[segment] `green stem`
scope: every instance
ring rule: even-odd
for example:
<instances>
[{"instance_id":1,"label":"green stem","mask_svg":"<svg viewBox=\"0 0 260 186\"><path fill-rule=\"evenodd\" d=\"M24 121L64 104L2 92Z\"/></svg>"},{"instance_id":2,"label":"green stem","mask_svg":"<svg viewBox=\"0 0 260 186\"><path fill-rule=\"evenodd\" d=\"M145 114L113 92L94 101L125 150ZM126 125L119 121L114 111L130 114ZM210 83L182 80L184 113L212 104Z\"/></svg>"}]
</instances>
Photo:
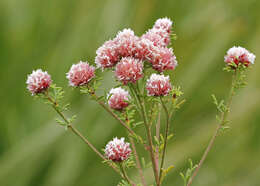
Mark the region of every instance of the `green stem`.
<instances>
[{"instance_id":1,"label":"green stem","mask_svg":"<svg viewBox=\"0 0 260 186\"><path fill-rule=\"evenodd\" d=\"M166 115L166 127L164 137L164 143L162 157L160 169L159 179L161 183L161 181L162 175L165 158L166 153L167 141L169 130L169 118L170 120L169 116L170 116L167 108L161 96L160 99L161 103Z\"/></svg>"},{"instance_id":2,"label":"green stem","mask_svg":"<svg viewBox=\"0 0 260 186\"><path fill-rule=\"evenodd\" d=\"M129 133L135 136L137 136L134 131L121 120L111 109L107 107L105 103L101 101L98 101L98 96L94 93L96 92L92 91L90 93L92 97L96 100L99 105L101 106L110 114L117 120L118 120L121 125L126 128Z\"/></svg>"},{"instance_id":3,"label":"green stem","mask_svg":"<svg viewBox=\"0 0 260 186\"><path fill-rule=\"evenodd\" d=\"M119 166L124 178L127 182L133 186L135 186L135 184L130 180L124 167L122 162L119 162Z\"/></svg>"},{"instance_id":4,"label":"green stem","mask_svg":"<svg viewBox=\"0 0 260 186\"><path fill-rule=\"evenodd\" d=\"M136 162L136 168L138 169L141 181L143 185L144 186L146 186L146 183L144 177L143 172L139 158L135 145L133 137L130 134L129 136L130 142L132 147L134 156L135 156ZM126 122L128 125L129 127L130 125L130 121L128 117L127 112L125 112L125 118Z\"/></svg>"},{"instance_id":5,"label":"green stem","mask_svg":"<svg viewBox=\"0 0 260 186\"><path fill-rule=\"evenodd\" d=\"M151 131L147 118L146 111L146 109L143 101L141 101L141 99L138 93L134 87L133 86L129 88L132 88L136 98L137 98L137 101L141 108L141 114L143 118L146 130L148 142L149 144L149 150L152 163L154 175L156 183L157 186L160 186L159 176L158 166L156 160L155 154L153 149L153 145Z\"/></svg>"},{"instance_id":6,"label":"green stem","mask_svg":"<svg viewBox=\"0 0 260 186\"><path fill-rule=\"evenodd\" d=\"M58 103L49 96L47 90L45 93L46 98L52 103L52 106L54 109L58 114L66 123L69 129L76 135L92 149L99 157L105 161L107 161L107 159L96 149L93 144L86 139L88 138L86 138L74 127L72 125L62 112L57 108ZM121 177L123 177L123 176L117 168L113 164L109 163L109 166L113 168L116 172L120 174Z\"/></svg>"},{"instance_id":7,"label":"green stem","mask_svg":"<svg viewBox=\"0 0 260 186\"><path fill-rule=\"evenodd\" d=\"M227 116L230 111L230 107L231 105L232 99L235 93L235 85L237 76L237 72L236 70L232 76L232 83L228 99L227 104L227 111L223 112L222 115L221 120L216 129L205 151L198 165L188 182L187 186L190 186L205 160L214 143L215 140L218 135L219 131L224 124L225 124Z\"/></svg>"}]
</instances>

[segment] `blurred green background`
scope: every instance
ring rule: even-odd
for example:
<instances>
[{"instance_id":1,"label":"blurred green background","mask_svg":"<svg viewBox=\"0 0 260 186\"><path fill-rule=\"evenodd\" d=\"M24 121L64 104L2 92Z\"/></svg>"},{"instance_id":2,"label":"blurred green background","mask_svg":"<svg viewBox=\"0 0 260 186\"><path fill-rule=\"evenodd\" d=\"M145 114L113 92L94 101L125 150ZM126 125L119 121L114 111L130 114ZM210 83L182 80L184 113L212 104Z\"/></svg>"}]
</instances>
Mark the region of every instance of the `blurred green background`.
<instances>
[{"instance_id":1,"label":"blurred green background","mask_svg":"<svg viewBox=\"0 0 260 186\"><path fill-rule=\"evenodd\" d=\"M214 93L220 98L224 98L227 94L231 79L230 75L222 71L223 60L226 50L235 45L240 45L255 53L257 57L260 51L260 0L218 0L214 1L198 0L81 0L74 1L67 0L0 0L0 57L1 99L0 114L1 118L0 131L0 186L106 186L115 185L121 180L111 169L102 164L92 151L76 137L59 126L55 123L56 114L51 108L32 98L26 89L25 82L28 74L34 69L41 68L48 70L56 84L65 88L66 92L65 100L71 103L71 111L67 115L74 113L78 116L75 124L100 150L114 136L126 136L125 130L103 110L84 95L68 87L65 74L73 63L84 60L94 63L95 51L106 40L115 36L118 31L124 28L132 28L139 36L151 27L156 19L167 16L174 21L174 32L178 35L178 39L173 45L179 64L173 75L175 84L180 85L185 93L184 97L187 101L177 114L172 124L171 131L175 132L175 138L170 142L167 154L167 166L174 163L175 167L165 180L165 185L183 185L179 173L188 167L188 158L192 158L194 162L198 162L216 126L215 118L216 110L212 102L210 94ZM260 117L259 113L260 105L260 66L256 57L256 63L248 74L248 86L240 91L235 98L232 107L231 122L231 130L218 138L213 148L194 182L193 186L258 186L260 182ZM111 74L106 74L104 82L105 88L109 89L112 85ZM153 178L151 170L145 170L145 178L151 182ZM136 177L137 173L132 171L131 176Z\"/></svg>"}]
</instances>

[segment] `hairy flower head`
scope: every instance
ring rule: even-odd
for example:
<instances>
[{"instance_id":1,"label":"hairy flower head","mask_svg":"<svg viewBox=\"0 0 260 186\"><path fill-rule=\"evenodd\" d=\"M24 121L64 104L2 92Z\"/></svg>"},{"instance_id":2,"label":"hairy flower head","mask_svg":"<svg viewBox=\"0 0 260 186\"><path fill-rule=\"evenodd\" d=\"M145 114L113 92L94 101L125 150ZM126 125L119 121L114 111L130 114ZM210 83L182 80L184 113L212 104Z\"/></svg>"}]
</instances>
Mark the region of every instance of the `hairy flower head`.
<instances>
[{"instance_id":1,"label":"hairy flower head","mask_svg":"<svg viewBox=\"0 0 260 186\"><path fill-rule=\"evenodd\" d=\"M169 76L167 76L156 74L152 74L148 80L147 79L146 88L147 92L149 96L164 96L168 95L172 88L170 81Z\"/></svg>"},{"instance_id":2,"label":"hairy flower head","mask_svg":"<svg viewBox=\"0 0 260 186\"><path fill-rule=\"evenodd\" d=\"M173 52L173 50L172 48L162 47L154 47L154 49L152 52L151 58L152 59L148 60L152 65L154 69L160 72L162 72L165 70L174 70L177 65L177 62L176 57Z\"/></svg>"},{"instance_id":3,"label":"hairy flower head","mask_svg":"<svg viewBox=\"0 0 260 186\"><path fill-rule=\"evenodd\" d=\"M81 61L77 64L73 64L66 76L69 81L69 85L75 87L84 85L88 83L95 75L95 69L94 67L89 65L88 62L83 62Z\"/></svg>"},{"instance_id":4,"label":"hairy flower head","mask_svg":"<svg viewBox=\"0 0 260 186\"><path fill-rule=\"evenodd\" d=\"M255 55L244 48L240 47L241 46L237 47L235 46L231 48L227 51L227 55L224 58L224 59L227 64L231 64L233 62L237 65L241 64L239 63L246 65L244 66L249 66L250 64L254 64L255 59Z\"/></svg>"},{"instance_id":5,"label":"hairy flower head","mask_svg":"<svg viewBox=\"0 0 260 186\"><path fill-rule=\"evenodd\" d=\"M120 87L116 88L112 88L109 93L108 96L109 100L108 98L108 104L110 108L117 110L121 110L128 106L129 103L128 102L130 98L130 96L128 92L128 91L125 90Z\"/></svg>"},{"instance_id":6,"label":"hairy flower head","mask_svg":"<svg viewBox=\"0 0 260 186\"><path fill-rule=\"evenodd\" d=\"M29 75L28 75L26 83L27 84L27 88L32 94L33 95L40 93L41 93L49 88L52 82L51 77L46 71L44 73L41 69L37 69L39 70L34 71Z\"/></svg>"},{"instance_id":7,"label":"hairy flower head","mask_svg":"<svg viewBox=\"0 0 260 186\"><path fill-rule=\"evenodd\" d=\"M143 77L143 64L141 60L131 57L124 57L126 58L122 58L120 62L116 65L115 74L115 75L117 79L125 84L130 83L128 82L134 83L138 80Z\"/></svg>"},{"instance_id":8,"label":"hairy flower head","mask_svg":"<svg viewBox=\"0 0 260 186\"><path fill-rule=\"evenodd\" d=\"M110 41L106 41L102 46L97 49L96 53L97 55L95 59L95 62L98 68L101 67L102 69L112 67L119 61L120 57L118 50L118 45L116 41L114 40L108 40Z\"/></svg>"},{"instance_id":9,"label":"hairy flower head","mask_svg":"<svg viewBox=\"0 0 260 186\"><path fill-rule=\"evenodd\" d=\"M124 141L125 139L126 138L121 138L119 139L116 137L106 145L105 150L105 155L108 159L113 161L116 162L121 162L125 160L130 156L131 152L130 144Z\"/></svg>"},{"instance_id":10,"label":"hairy flower head","mask_svg":"<svg viewBox=\"0 0 260 186\"><path fill-rule=\"evenodd\" d=\"M136 45L138 41L138 38L131 29L125 29L123 30L118 32L118 33L115 39L116 42L118 47L117 50L120 56L123 57L134 56L136 52Z\"/></svg>"}]
</instances>

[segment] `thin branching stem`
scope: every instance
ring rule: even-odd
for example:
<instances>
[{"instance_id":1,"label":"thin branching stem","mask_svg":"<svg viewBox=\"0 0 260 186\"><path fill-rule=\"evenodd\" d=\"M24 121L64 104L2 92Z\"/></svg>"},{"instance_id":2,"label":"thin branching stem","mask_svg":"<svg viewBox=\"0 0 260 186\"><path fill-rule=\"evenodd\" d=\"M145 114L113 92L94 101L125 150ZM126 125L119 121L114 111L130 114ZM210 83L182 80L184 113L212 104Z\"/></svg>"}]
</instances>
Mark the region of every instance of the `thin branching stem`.
<instances>
[{"instance_id":1,"label":"thin branching stem","mask_svg":"<svg viewBox=\"0 0 260 186\"><path fill-rule=\"evenodd\" d=\"M58 104L56 101L49 96L47 90L45 93L46 98L49 100L52 105L52 106L54 109L58 114L66 123L68 128L76 135L93 150L99 157L105 161L107 161L107 159L95 148L93 144L84 137L69 121L61 111L57 108ZM116 172L120 174L121 177L123 177L123 176L120 172L116 166L111 163L108 163L109 166L113 168Z\"/></svg>"},{"instance_id":2,"label":"thin branching stem","mask_svg":"<svg viewBox=\"0 0 260 186\"><path fill-rule=\"evenodd\" d=\"M147 117L145 104L144 101L142 101L137 91L134 86L131 86L132 89L135 95L134 95L137 99L137 101L141 108L140 107L141 112L144 122L146 130L148 142L149 144L149 150L152 163L153 170L156 183L157 186L160 186L159 175L158 167L154 151L153 146L152 136L151 133L151 129L149 125Z\"/></svg>"},{"instance_id":3,"label":"thin branching stem","mask_svg":"<svg viewBox=\"0 0 260 186\"><path fill-rule=\"evenodd\" d=\"M158 117L156 125L156 137L159 143L160 143L160 131L161 117L161 112L159 112L158 115ZM159 165L159 157L160 155L159 150L159 146L157 146L156 149L156 157L157 165ZM160 108L157 109L160 110Z\"/></svg>"},{"instance_id":4,"label":"thin branching stem","mask_svg":"<svg viewBox=\"0 0 260 186\"><path fill-rule=\"evenodd\" d=\"M121 171L125 180L130 184L133 186L136 186L136 183L135 185L131 179L130 181L130 178L128 176L126 171L122 162L120 162L119 165Z\"/></svg>"},{"instance_id":5,"label":"thin branching stem","mask_svg":"<svg viewBox=\"0 0 260 186\"><path fill-rule=\"evenodd\" d=\"M164 137L164 144L163 148L162 157L160 168L160 172L159 177L160 183L161 181L163 169L165 159L166 151L167 143L168 139L167 141L169 130L169 122L170 118L169 118L170 116L167 108L161 96L160 99L160 100L163 108L165 112L166 118L166 125Z\"/></svg>"},{"instance_id":6,"label":"thin branching stem","mask_svg":"<svg viewBox=\"0 0 260 186\"><path fill-rule=\"evenodd\" d=\"M110 114L117 120L118 120L121 125L126 128L129 133L135 136L136 136L135 132L124 122L109 108L106 105L103 101L99 101L98 98L98 97L95 93L94 91L90 91L90 95L95 99L100 106L101 106Z\"/></svg>"},{"instance_id":7,"label":"thin branching stem","mask_svg":"<svg viewBox=\"0 0 260 186\"><path fill-rule=\"evenodd\" d=\"M232 82L230 91L229 96L227 100L227 109L226 111L222 113L221 120L218 125L207 147L198 165L188 182L187 186L190 186L205 160L209 152L213 146L215 140L218 135L219 131L221 128L225 123L229 112L230 112L230 108L233 96L234 96L235 92L235 86L237 75L237 71L234 71L232 77Z\"/></svg>"},{"instance_id":8,"label":"thin branching stem","mask_svg":"<svg viewBox=\"0 0 260 186\"><path fill-rule=\"evenodd\" d=\"M140 161L135 145L135 143L133 138L130 134L129 136L130 144L131 144L133 151L134 157L135 155L136 163L136 167L138 170L141 181L143 185L144 186L146 186L146 183L144 177L143 172ZM128 125L129 127L130 125L130 121L128 117L127 112L125 112L125 118L126 122Z\"/></svg>"}]
</instances>

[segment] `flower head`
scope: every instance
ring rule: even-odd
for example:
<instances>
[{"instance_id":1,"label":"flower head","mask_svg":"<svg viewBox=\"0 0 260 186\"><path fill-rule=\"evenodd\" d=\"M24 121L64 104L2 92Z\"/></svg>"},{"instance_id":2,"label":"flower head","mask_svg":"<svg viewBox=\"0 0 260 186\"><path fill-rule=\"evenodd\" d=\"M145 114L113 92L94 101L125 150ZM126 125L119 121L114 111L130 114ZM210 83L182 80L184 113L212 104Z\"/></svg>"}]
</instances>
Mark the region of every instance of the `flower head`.
<instances>
[{"instance_id":1,"label":"flower head","mask_svg":"<svg viewBox=\"0 0 260 186\"><path fill-rule=\"evenodd\" d=\"M166 18L161 18L156 21L153 27L157 29L162 29L168 32L169 33L171 32L172 24L173 24L171 20L169 18L165 17Z\"/></svg>"},{"instance_id":2,"label":"flower head","mask_svg":"<svg viewBox=\"0 0 260 186\"><path fill-rule=\"evenodd\" d=\"M255 55L244 48L240 47L241 46L237 47L235 46L231 48L227 51L227 55L224 58L224 59L227 64L231 64L233 61L236 65L243 64L246 66L249 66L250 64L254 64L255 59Z\"/></svg>"},{"instance_id":3,"label":"flower head","mask_svg":"<svg viewBox=\"0 0 260 186\"><path fill-rule=\"evenodd\" d=\"M152 29L148 30L143 36L142 34L142 38L146 39L152 42L154 46L165 47L170 43L170 39L169 35L165 30L159 29Z\"/></svg>"},{"instance_id":4,"label":"flower head","mask_svg":"<svg viewBox=\"0 0 260 186\"><path fill-rule=\"evenodd\" d=\"M113 66L119 61L120 57L118 51L118 46L116 41L114 40L108 40L110 41L106 41L102 46L97 49L96 53L97 55L95 59L95 62L98 68L101 67L102 69L111 67Z\"/></svg>"},{"instance_id":5,"label":"flower head","mask_svg":"<svg viewBox=\"0 0 260 186\"><path fill-rule=\"evenodd\" d=\"M121 57L123 57L134 56L136 52L136 45L138 41L138 38L131 29L124 29L123 31L119 31L115 39L116 42L118 46L117 50Z\"/></svg>"},{"instance_id":6,"label":"flower head","mask_svg":"<svg viewBox=\"0 0 260 186\"><path fill-rule=\"evenodd\" d=\"M143 64L141 60L130 57L124 57L126 58L122 58L120 62L116 65L115 74L116 78L120 81L121 81L125 84L130 83L128 82L134 83L141 78L142 78L143 74Z\"/></svg>"},{"instance_id":7,"label":"flower head","mask_svg":"<svg viewBox=\"0 0 260 186\"><path fill-rule=\"evenodd\" d=\"M154 69L159 71L160 72L164 71L165 70L174 70L177 65L177 62L176 57L173 52L173 50L172 48L162 47L154 47L154 49L152 53L151 59L149 60L148 60L152 65Z\"/></svg>"},{"instance_id":8,"label":"flower head","mask_svg":"<svg viewBox=\"0 0 260 186\"><path fill-rule=\"evenodd\" d=\"M81 62L81 61L77 64L73 64L70 70L67 74L67 78L69 81L69 85L75 87L84 85L88 83L95 75L95 69L94 67L89 65L88 62Z\"/></svg>"},{"instance_id":9,"label":"flower head","mask_svg":"<svg viewBox=\"0 0 260 186\"><path fill-rule=\"evenodd\" d=\"M170 81L169 76L160 75L156 74L152 74L148 80L147 81L146 87L148 95L151 96L164 96L168 95L172 88Z\"/></svg>"},{"instance_id":10,"label":"flower head","mask_svg":"<svg viewBox=\"0 0 260 186\"><path fill-rule=\"evenodd\" d=\"M27 84L27 88L32 94L33 95L40 93L41 93L49 88L52 82L51 77L47 72L43 72L41 69L37 69L39 70L34 71L29 75L28 76L26 83Z\"/></svg>"},{"instance_id":11,"label":"flower head","mask_svg":"<svg viewBox=\"0 0 260 186\"><path fill-rule=\"evenodd\" d=\"M151 60L152 56L152 53L155 49L155 47L152 41L143 37L138 41L138 42L136 46L136 52L135 57L141 60Z\"/></svg>"},{"instance_id":12,"label":"flower head","mask_svg":"<svg viewBox=\"0 0 260 186\"><path fill-rule=\"evenodd\" d=\"M116 137L106 145L105 150L105 155L108 159L113 161L116 162L120 162L126 160L130 156L131 152L130 144L124 141L126 139L124 138L119 139Z\"/></svg>"},{"instance_id":13,"label":"flower head","mask_svg":"<svg viewBox=\"0 0 260 186\"><path fill-rule=\"evenodd\" d=\"M110 107L111 108L117 110L121 110L128 106L129 103L128 102L130 98L130 96L128 92L128 91L125 90L120 87L116 88L112 88L109 93L108 95L109 101L108 99L108 103Z\"/></svg>"},{"instance_id":14,"label":"flower head","mask_svg":"<svg viewBox=\"0 0 260 186\"><path fill-rule=\"evenodd\" d=\"M151 41L152 41L155 46L164 47L168 46L170 43L170 37L172 25L172 21L170 19L166 18L161 18L156 21L152 29L148 30L142 37L143 38L145 38Z\"/></svg>"}]
</instances>

